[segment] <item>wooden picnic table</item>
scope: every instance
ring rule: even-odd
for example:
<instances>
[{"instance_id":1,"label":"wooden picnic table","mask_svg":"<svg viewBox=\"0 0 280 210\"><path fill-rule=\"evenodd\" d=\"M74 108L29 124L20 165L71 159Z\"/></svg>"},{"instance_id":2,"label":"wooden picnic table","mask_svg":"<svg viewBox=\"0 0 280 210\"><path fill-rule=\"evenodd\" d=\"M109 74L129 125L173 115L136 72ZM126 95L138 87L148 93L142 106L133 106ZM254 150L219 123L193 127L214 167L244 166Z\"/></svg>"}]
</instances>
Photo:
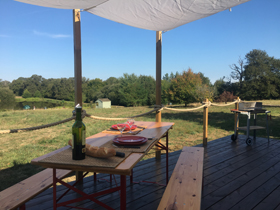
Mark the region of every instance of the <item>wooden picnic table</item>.
<instances>
[{"instance_id":1,"label":"wooden picnic table","mask_svg":"<svg viewBox=\"0 0 280 210\"><path fill-rule=\"evenodd\" d=\"M167 165L166 174L166 184L168 181L168 131L173 127L174 123L166 122L150 122L136 121L135 123L137 126L145 128L135 136L142 136L150 139L142 146L139 152L135 149L127 148L115 148L117 152L120 150L126 153L126 157L124 158L114 157L105 159L86 156L86 160L78 161L72 160L71 151L70 146L66 146L57 150L32 160L30 163L53 169L53 209L62 206L68 206L72 203L78 202L87 199L89 199L108 209L113 209L95 198L95 197L120 190L120 196L121 210L126 210L126 175L132 176L134 166L149 152L149 150L155 145L166 150L166 167ZM56 177L56 169L65 169L77 171L100 173L115 174L120 175L120 186L107 190L89 195L57 178ZM82 197L69 201L57 203L62 198L56 199L56 183L58 182L82 195ZM117 134L105 132L101 132L91 136L86 139L87 144L100 147L105 144L110 146L110 142ZM159 140L164 137L166 138L166 145L163 145ZM143 147L146 145L146 148Z\"/></svg>"}]
</instances>

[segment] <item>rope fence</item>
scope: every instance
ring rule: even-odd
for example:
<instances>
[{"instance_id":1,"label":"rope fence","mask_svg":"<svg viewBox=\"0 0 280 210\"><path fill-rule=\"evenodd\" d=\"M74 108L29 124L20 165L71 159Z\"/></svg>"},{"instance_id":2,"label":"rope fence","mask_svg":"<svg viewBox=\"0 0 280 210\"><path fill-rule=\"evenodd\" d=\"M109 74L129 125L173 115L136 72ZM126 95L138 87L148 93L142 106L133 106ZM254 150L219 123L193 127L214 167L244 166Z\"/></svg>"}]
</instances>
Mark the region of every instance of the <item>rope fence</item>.
<instances>
[{"instance_id":1,"label":"rope fence","mask_svg":"<svg viewBox=\"0 0 280 210\"><path fill-rule=\"evenodd\" d=\"M166 110L184 112L192 111L205 108L204 109L204 113L207 108L207 125L208 123L208 107L213 106L229 106L235 103L238 108L238 103L242 100L238 99L230 103L224 104L220 104L212 103L206 99L206 101L201 106L193 108L183 109L179 109L166 107L162 105L155 105L153 110L152 110L148 112L133 116L130 117L116 118L101 117L88 114L87 114L85 110L83 110L82 114L82 118L87 117L98 120L116 121L119 120L126 120L130 118L135 118L144 116L150 114L154 112L161 112L162 110ZM74 119L75 119L75 111L73 111L73 116L69 118L56 122L44 125L26 128L17 129L5 130L0 130L0 134L15 133L29 131L41 129L50 127L64 123L68 122Z\"/></svg>"},{"instance_id":2,"label":"rope fence","mask_svg":"<svg viewBox=\"0 0 280 210\"><path fill-rule=\"evenodd\" d=\"M151 113L159 110L162 108L154 108L154 109L148 112L141 114L129 117L121 118L114 118L100 117L87 114L85 115L88 117L93 118L91 119L104 120L111 121L122 120L126 120L130 118L135 118L150 114Z\"/></svg>"},{"instance_id":3,"label":"rope fence","mask_svg":"<svg viewBox=\"0 0 280 210\"><path fill-rule=\"evenodd\" d=\"M194 108L186 109L177 109L173 108L163 107L163 109L174 111L186 112L191 111L197 110L205 107L209 105L208 104L204 104L204 105Z\"/></svg>"},{"instance_id":4,"label":"rope fence","mask_svg":"<svg viewBox=\"0 0 280 210\"><path fill-rule=\"evenodd\" d=\"M44 125L38 126L27 128L18 129L4 130L0 130L0 134L15 133L21 132L28 131L36 130L50 127L64 123L68 122L76 118L75 117L75 116L70 117L72 118L67 118L67 119L52 123Z\"/></svg>"}]
</instances>

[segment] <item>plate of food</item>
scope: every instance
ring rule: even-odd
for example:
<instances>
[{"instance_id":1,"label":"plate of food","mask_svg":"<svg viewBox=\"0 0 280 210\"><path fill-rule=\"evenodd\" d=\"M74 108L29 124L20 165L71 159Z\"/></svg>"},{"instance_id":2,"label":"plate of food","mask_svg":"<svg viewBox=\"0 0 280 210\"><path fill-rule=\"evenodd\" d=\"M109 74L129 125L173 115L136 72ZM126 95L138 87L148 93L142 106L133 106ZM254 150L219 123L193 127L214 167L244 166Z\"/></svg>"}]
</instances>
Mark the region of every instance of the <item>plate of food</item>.
<instances>
[{"instance_id":1,"label":"plate of food","mask_svg":"<svg viewBox=\"0 0 280 210\"><path fill-rule=\"evenodd\" d=\"M129 125L124 123L125 124L122 124L126 126L124 130L127 131L129 131L130 129ZM110 127L115 130L118 130L117 124L113 125ZM131 128L132 131L133 130L137 128L137 125L132 125Z\"/></svg>"},{"instance_id":2,"label":"plate of food","mask_svg":"<svg viewBox=\"0 0 280 210\"><path fill-rule=\"evenodd\" d=\"M122 137L117 137L113 139L113 143L117 145L141 145L147 142L148 139L146 137L138 136L120 136Z\"/></svg>"}]
</instances>

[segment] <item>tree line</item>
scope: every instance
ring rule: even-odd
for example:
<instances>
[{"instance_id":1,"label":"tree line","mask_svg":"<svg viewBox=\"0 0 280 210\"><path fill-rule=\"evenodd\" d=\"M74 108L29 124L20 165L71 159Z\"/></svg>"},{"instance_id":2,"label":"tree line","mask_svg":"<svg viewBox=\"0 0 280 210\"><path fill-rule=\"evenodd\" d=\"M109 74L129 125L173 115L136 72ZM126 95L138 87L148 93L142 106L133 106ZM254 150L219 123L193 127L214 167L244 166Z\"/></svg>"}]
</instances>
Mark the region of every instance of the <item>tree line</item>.
<instances>
[{"instance_id":1,"label":"tree line","mask_svg":"<svg viewBox=\"0 0 280 210\"><path fill-rule=\"evenodd\" d=\"M86 78L82 78L82 82L83 102L94 102L99 98L109 98L113 105L132 106L154 105L156 100L156 82L153 77L143 75L137 76L134 74L123 74L123 76L119 78L111 77L104 81L98 78L90 80ZM201 73L194 73L190 68L188 71L184 71L181 73L176 72L176 74L170 73L165 74L162 80L162 103L166 104L169 103L183 103L187 104L198 100L202 100L206 97L211 97L209 93L213 90L210 80ZM1 87L6 87L11 93L24 98L36 97L43 98L47 98L70 101L74 101L74 78L46 79L38 75L33 75L29 78L25 78L21 77L11 82L4 81L0 81Z\"/></svg>"},{"instance_id":2,"label":"tree line","mask_svg":"<svg viewBox=\"0 0 280 210\"><path fill-rule=\"evenodd\" d=\"M252 100L275 99L279 99L280 95L280 59L277 59L268 55L265 51L255 49L246 54L244 58L239 57L237 64L230 65L231 73L229 77L223 77L215 82L215 85L219 93L226 91L238 96L245 100Z\"/></svg>"},{"instance_id":3,"label":"tree line","mask_svg":"<svg viewBox=\"0 0 280 210\"><path fill-rule=\"evenodd\" d=\"M223 77L212 84L209 79L202 72L194 73L191 68L186 71L167 74L162 77L162 103L184 104L186 105L193 102L200 102L207 98L213 101L229 101L234 99L236 95L246 100L275 99L279 98L280 90L280 60L269 56L265 51L259 50L253 50L245 55L245 58L239 58L238 63L230 65L231 73L229 77ZM98 78L92 79L82 78L83 101L88 103L94 102L99 98L110 98L112 105L133 106L154 105L156 98L155 92L156 86L156 82L154 78L150 76L130 74L124 74L120 78L111 77L104 81ZM11 95L21 96L25 98L34 97L50 98L59 100L74 101L74 78L46 79L38 75L33 75L29 78L25 78L21 77L11 82L0 80L0 99L5 100Z\"/></svg>"}]
</instances>

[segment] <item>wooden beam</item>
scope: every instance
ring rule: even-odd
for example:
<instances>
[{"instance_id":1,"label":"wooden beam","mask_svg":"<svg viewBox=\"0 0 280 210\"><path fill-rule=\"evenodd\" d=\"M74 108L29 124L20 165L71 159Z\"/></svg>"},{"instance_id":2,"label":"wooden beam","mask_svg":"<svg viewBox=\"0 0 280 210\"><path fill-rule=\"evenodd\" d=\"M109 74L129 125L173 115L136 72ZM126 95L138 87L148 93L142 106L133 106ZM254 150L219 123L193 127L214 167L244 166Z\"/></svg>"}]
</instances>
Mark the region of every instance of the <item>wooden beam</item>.
<instances>
[{"instance_id":1,"label":"wooden beam","mask_svg":"<svg viewBox=\"0 0 280 210\"><path fill-rule=\"evenodd\" d=\"M82 72L81 53L81 25L80 20L81 22L80 10L78 9L74 9L73 12L73 26L74 46L74 69L75 81L74 79L75 87L75 105L80 104L82 107ZM83 177L83 173L80 171L76 171L76 180L78 180ZM84 182L82 181L78 183L82 184Z\"/></svg>"},{"instance_id":2,"label":"wooden beam","mask_svg":"<svg viewBox=\"0 0 280 210\"><path fill-rule=\"evenodd\" d=\"M75 85L75 105L79 103L82 107L82 72L81 53L81 25L80 21L81 19L80 14L80 10L78 9L74 9L73 12L73 25L74 45L74 65Z\"/></svg>"},{"instance_id":3,"label":"wooden beam","mask_svg":"<svg viewBox=\"0 0 280 210\"><path fill-rule=\"evenodd\" d=\"M157 31L156 34L156 105L161 105L161 75L162 67L161 69L162 59L162 33L161 31ZM156 122L161 122L161 112L157 112L156 115Z\"/></svg>"},{"instance_id":4,"label":"wooden beam","mask_svg":"<svg viewBox=\"0 0 280 210\"><path fill-rule=\"evenodd\" d=\"M162 68L161 70L162 58L162 33L161 31L157 31L156 34L156 105L162 106L161 105L161 74ZM159 112L156 112L156 122L161 122L161 111L157 111ZM157 147L156 150L156 159L160 159L161 155L161 149Z\"/></svg>"},{"instance_id":5,"label":"wooden beam","mask_svg":"<svg viewBox=\"0 0 280 210\"><path fill-rule=\"evenodd\" d=\"M203 119L203 145L204 147L207 146L208 130L208 106L206 106L205 108L204 106ZM208 103L208 99L205 99L205 103Z\"/></svg>"}]
</instances>

